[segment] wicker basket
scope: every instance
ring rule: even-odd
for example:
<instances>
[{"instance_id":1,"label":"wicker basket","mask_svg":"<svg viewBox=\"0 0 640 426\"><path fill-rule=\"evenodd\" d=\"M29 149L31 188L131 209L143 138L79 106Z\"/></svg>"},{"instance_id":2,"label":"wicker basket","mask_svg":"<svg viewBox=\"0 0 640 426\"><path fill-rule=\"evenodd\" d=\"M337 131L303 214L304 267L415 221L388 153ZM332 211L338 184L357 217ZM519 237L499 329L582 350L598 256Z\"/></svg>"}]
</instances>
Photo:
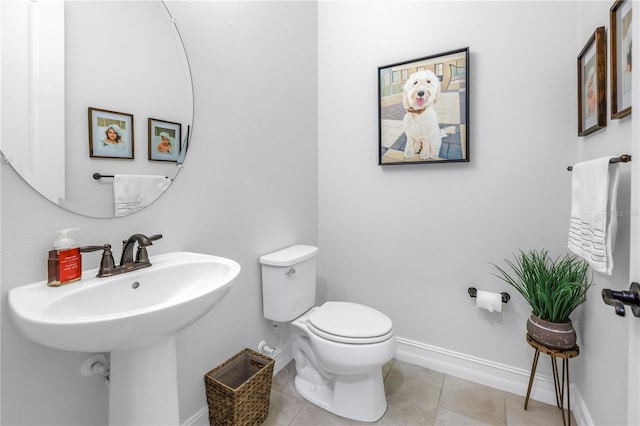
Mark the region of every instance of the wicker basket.
<instances>
[{"instance_id":1,"label":"wicker basket","mask_svg":"<svg viewBox=\"0 0 640 426\"><path fill-rule=\"evenodd\" d=\"M249 349L244 350L209 372L204 376L209 412L210 425L260 425L265 421L268 415L273 372L275 360Z\"/></svg>"}]
</instances>

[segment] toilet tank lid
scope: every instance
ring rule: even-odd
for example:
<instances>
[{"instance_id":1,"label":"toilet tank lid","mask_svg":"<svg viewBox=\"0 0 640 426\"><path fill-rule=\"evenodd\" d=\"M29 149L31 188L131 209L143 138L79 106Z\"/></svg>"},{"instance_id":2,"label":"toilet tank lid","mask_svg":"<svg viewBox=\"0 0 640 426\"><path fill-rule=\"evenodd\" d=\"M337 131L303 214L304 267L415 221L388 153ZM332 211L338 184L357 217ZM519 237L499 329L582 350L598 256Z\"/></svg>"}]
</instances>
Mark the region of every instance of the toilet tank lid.
<instances>
[{"instance_id":1,"label":"toilet tank lid","mask_svg":"<svg viewBox=\"0 0 640 426\"><path fill-rule=\"evenodd\" d=\"M304 261L317 255L318 252L318 248L314 246L304 245L296 245L272 253L261 256L259 260L261 264L273 266L290 266Z\"/></svg>"}]
</instances>

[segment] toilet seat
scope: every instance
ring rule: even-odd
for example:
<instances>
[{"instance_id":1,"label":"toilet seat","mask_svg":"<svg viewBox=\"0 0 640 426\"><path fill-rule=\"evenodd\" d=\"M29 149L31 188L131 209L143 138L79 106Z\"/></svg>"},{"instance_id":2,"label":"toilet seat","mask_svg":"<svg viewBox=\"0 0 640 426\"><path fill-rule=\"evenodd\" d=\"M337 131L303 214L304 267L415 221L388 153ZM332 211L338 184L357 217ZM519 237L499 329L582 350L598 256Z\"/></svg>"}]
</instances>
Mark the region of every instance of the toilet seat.
<instances>
[{"instance_id":1,"label":"toilet seat","mask_svg":"<svg viewBox=\"0 0 640 426\"><path fill-rule=\"evenodd\" d=\"M383 342L393 336L392 322L386 315L368 306L347 302L327 302L313 311L307 320L307 325L310 331L321 337L335 342L351 344L369 344Z\"/></svg>"}]
</instances>

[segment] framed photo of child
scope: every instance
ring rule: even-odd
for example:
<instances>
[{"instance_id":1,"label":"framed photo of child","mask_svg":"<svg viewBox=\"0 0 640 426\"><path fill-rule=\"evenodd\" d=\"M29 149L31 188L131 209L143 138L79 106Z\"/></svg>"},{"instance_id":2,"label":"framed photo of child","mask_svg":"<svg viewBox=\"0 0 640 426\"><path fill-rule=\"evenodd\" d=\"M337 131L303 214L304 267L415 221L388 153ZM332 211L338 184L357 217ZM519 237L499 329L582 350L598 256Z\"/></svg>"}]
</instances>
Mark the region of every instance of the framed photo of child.
<instances>
[{"instance_id":1,"label":"framed photo of child","mask_svg":"<svg viewBox=\"0 0 640 426\"><path fill-rule=\"evenodd\" d=\"M133 115L124 113L89 107L88 110L89 144L90 158L98 158L134 159Z\"/></svg>"},{"instance_id":2,"label":"framed photo of child","mask_svg":"<svg viewBox=\"0 0 640 426\"><path fill-rule=\"evenodd\" d=\"M632 0L616 0L610 10L610 22L611 44L610 56L611 72L611 119L619 119L628 115L631 113L631 70L632 64L631 60L632 32Z\"/></svg>"},{"instance_id":3,"label":"framed photo of child","mask_svg":"<svg viewBox=\"0 0 640 426\"><path fill-rule=\"evenodd\" d=\"M606 33L604 27L598 27L588 41L578 56L578 136L586 136L598 130L605 128L607 124L606 107L607 90L606 85Z\"/></svg>"},{"instance_id":4,"label":"framed photo of child","mask_svg":"<svg viewBox=\"0 0 640 426\"><path fill-rule=\"evenodd\" d=\"M148 118L148 160L153 161L168 161L177 162L180 155L181 137L181 124L152 118Z\"/></svg>"}]
</instances>

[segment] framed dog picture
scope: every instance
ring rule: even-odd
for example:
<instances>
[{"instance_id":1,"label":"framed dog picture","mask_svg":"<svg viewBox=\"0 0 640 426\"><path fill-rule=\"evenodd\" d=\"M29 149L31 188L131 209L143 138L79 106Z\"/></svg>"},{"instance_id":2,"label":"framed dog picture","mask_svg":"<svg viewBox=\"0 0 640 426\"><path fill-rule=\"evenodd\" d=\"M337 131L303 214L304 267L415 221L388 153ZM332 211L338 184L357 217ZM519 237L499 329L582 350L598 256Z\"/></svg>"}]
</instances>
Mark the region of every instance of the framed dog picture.
<instances>
[{"instance_id":1,"label":"framed dog picture","mask_svg":"<svg viewBox=\"0 0 640 426\"><path fill-rule=\"evenodd\" d=\"M148 120L148 159L152 161L170 161L177 162L180 155L181 145L181 124L150 118Z\"/></svg>"},{"instance_id":2,"label":"framed dog picture","mask_svg":"<svg viewBox=\"0 0 640 426\"><path fill-rule=\"evenodd\" d=\"M129 114L89 107L88 109L89 129L89 141L90 157L95 158L107 158L130 159L134 159L133 119L133 115Z\"/></svg>"},{"instance_id":3,"label":"framed dog picture","mask_svg":"<svg viewBox=\"0 0 640 426\"><path fill-rule=\"evenodd\" d=\"M606 35L604 27L598 27L588 41L578 56L578 136L586 136L607 126L606 107Z\"/></svg>"},{"instance_id":4,"label":"framed dog picture","mask_svg":"<svg viewBox=\"0 0 640 426\"><path fill-rule=\"evenodd\" d=\"M391 165L460 162L469 162L469 131L468 127L469 105L468 85L469 67L469 48L460 49L394 64L378 67L379 137L379 165Z\"/></svg>"},{"instance_id":5,"label":"framed dog picture","mask_svg":"<svg viewBox=\"0 0 640 426\"><path fill-rule=\"evenodd\" d=\"M610 10L610 35L611 39L610 44L611 82L611 119L618 119L631 114L631 56L632 34L631 28L632 14L632 0L616 0Z\"/></svg>"}]
</instances>

